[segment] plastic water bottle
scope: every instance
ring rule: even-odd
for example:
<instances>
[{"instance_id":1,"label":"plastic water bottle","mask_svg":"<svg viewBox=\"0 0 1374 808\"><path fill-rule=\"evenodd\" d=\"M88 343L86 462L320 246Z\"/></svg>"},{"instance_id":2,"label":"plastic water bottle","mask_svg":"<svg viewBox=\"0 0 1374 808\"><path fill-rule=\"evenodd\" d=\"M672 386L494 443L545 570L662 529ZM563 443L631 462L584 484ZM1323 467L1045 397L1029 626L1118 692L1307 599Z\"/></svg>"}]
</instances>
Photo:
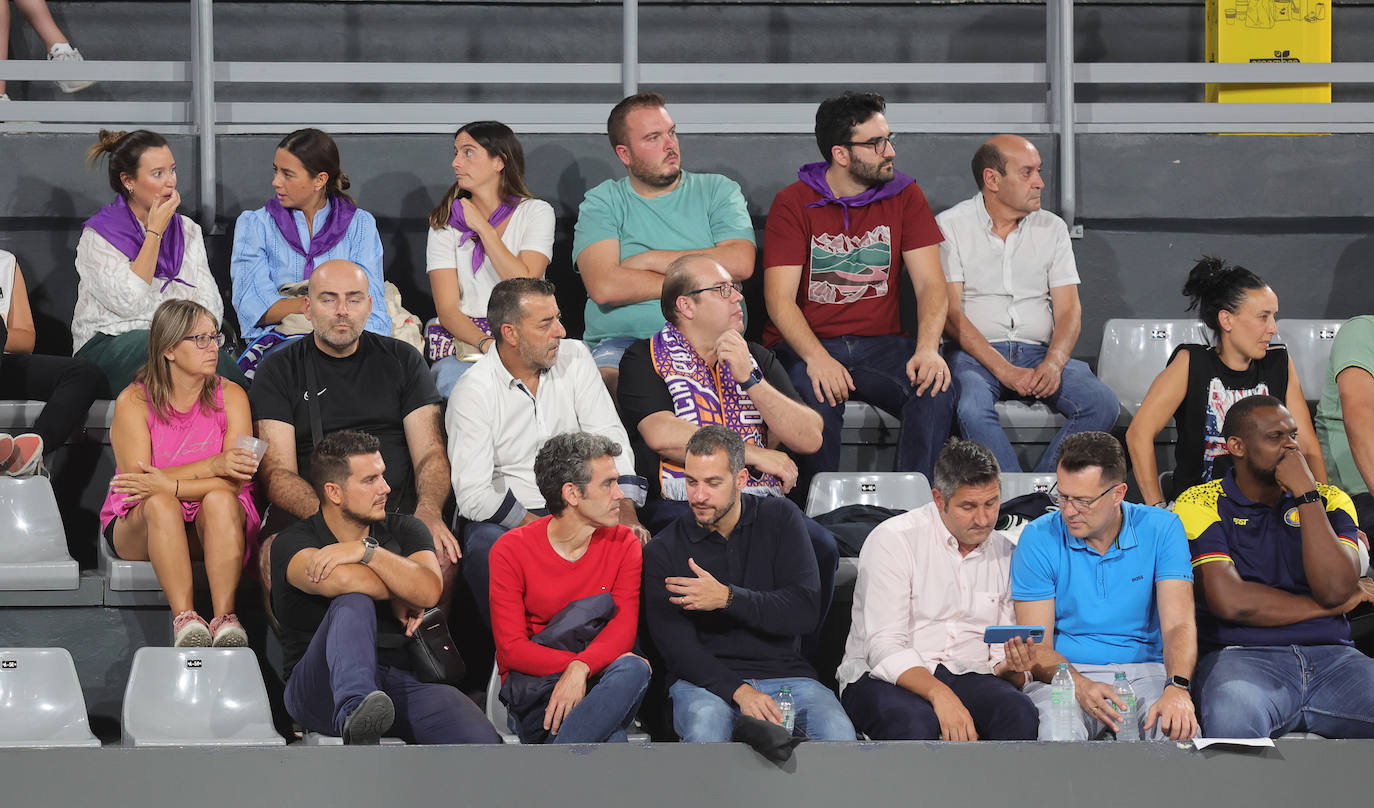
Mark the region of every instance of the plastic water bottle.
<instances>
[{"instance_id":1,"label":"plastic water bottle","mask_svg":"<svg viewBox=\"0 0 1374 808\"><path fill-rule=\"evenodd\" d=\"M782 715L782 719L781 726L790 733L793 731L795 723L795 705L790 686L783 686L775 701Z\"/></svg>"},{"instance_id":2,"label":"plastic water bottle","mask_svg":"<svg viewBox=\"0 0 1374 808\"><path fill-rule=\"evenodd\" d=\"M1136 695L1124 672L1115 673L1114 692L1127 706L1124 712L1119 706L1117 709L1119 728L1116 733L1116 740L1121 741L1137 741L1141 740L1138 721L1138 704Z\"/></svg>"},{"instance_id":3,"label":"plastic water bottle","mask_svg":"<svg viewBox=\"0 0 1374 808\"><path fill-rule=\"evenodd\" d=\"M1075 739L1074 725L1078 720L1079 708L1076 699L1075 685L1066 663L1059 663L1051 684L1050 741L1070 741Z\"/></svg>"}]
</instances>

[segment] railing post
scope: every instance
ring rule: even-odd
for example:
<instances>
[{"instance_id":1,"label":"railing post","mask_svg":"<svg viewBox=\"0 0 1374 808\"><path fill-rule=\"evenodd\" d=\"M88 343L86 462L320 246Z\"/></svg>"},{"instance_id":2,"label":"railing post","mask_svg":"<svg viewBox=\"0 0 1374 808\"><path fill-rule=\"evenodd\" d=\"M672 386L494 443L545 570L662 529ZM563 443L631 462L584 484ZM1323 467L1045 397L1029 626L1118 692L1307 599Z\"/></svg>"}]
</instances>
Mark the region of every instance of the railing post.
<instances>
[{"instance_id":1,"label":"railing post","mask_svg":"<svg viewBox=\"0 0 1374 808\"><path fill-rule=\"evenodd\" d=\"M638 92L639 55L638 50L638 0L623 0L623 15L622 36L623 40L622 59L622 94L625 98Z\"/></svg>"},{"instance_id":2,"label":"railing post","mask_svg":"<svg viewBox=\"0 0 1374 808\"><path fill-rule=\"evenodd\" d=\"M210 235L217 232L217 180L215 124L214 42L213 35L212 0L192 0L193 43L192 52L192 82L195 125L198 136L200 217L203 232Z\"/></svg>"},{"instance_id":3,"label":"railing post","mask_svg":"<svg viewBox=\"0 0 1374 808\"><path fill-rule=\"evenodd\" d=\"M1052 57L1053 61L1047 65L1051 86L1051 115L1058 138L1058 166L1060 214L1068 226L1072 237L1082 237L1082 227L1076 223L1077 194L1076 179L1076 157L1074 63L1074 29L1073 0L1047 0L1047 58Z\"/></svg>"}]
</instances>

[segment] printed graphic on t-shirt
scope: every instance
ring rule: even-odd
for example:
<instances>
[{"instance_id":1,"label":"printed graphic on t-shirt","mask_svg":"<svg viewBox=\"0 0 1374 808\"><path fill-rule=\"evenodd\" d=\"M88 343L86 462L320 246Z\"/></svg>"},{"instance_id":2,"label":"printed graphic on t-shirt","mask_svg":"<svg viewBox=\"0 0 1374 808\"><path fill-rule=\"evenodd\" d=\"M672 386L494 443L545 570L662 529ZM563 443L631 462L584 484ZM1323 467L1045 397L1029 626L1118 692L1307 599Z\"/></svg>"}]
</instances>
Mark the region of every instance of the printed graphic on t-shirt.
<instances>
[{"instance_id":1,"label":"printed graphic on t-shirt","mask_svg":"<svg viewBox=\"0 0 1374 808\"><path fill-rule=\"evenodd\" d=\"M890 228L886 225L881 225L860 236L820 234L812 237L810 255L810 275L807 300L827 304L844 304L867 298L880 298L887 295L892 255Z\"/></svg>"},{"instance_id":2,"label":"printed graphic on t-shirt","mask_svg":"<svg viewBox=\"0 0 1374 808\"><path fill-rule=\"evenodd\" d=\"M1222 427L1226 413L1237 400L1253 395L1269 395L1269 388L1263 381L1253 388L1239 390L1226 388L1220 378L1213 377L1209 382L1206 403L1207 410L1204 428L1203 481L1213 480L1214 461L1219 457L1229 454L1222 436Z\"/></svg>"}]
</instances>

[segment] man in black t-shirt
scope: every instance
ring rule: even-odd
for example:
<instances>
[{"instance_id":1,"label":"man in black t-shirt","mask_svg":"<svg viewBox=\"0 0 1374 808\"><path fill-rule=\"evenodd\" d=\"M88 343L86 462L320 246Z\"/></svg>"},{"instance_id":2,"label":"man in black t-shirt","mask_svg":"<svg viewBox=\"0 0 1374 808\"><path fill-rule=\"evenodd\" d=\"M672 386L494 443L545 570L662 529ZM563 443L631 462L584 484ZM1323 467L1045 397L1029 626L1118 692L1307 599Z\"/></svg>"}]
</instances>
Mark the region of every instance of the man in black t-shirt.
<instances>
[{"instance_id":1,"label":"man in black t-shirt","mask_svg":"<svg viewBox=\"0 0 1374 808\"><path fill-rule=\"evenodd\" d=\"M360 430L378 438L387 470L387 481L394 493L388 511L413 514L429 529L446 580L461 554L457 542L443 521L442 510L449 494L450 466L441 429L441 399L420 354L404 342L363 331L372 306L364 271L351 261L333 260L320 265L311 275L305 314L316 331L268 355L259 366L250 396L259 438L270 443L258 475L272 506L264 534L316 513L321 503L307 480L310 474L309 459L316 437L342 429ZM321 424L314 428L312 410L316 410ZM272 539L264 540L264 556Z\"/></svg>"},{"instance_id":2,"label":"man in black t-shirt","mask_svg":"<svg viewBox=\"0 0 1374 808\"><path fill-rule=\"evenodd\" d=\"M688 512L684 466L686 443L699 427L719 423L741 434L745 441L745 462L751 473L742 490L760 496L782 496L796 484L798 471L795 462L779 448L782 444L799 453L814 453L822 443L822 417L800 400L785 371L767 348L746 341L740 332L743 326L742 293L727 271L708 255L690 254L672 262L664 279L661 306L668 323L655 337L632 344L621 358L618 392L621 416L631 440L639 474L648 480L649 498L641 512L642 522L655 534ZM822 587L821 623L829 606L839 553L833 533L809 518L803 518L817 557ZM817 635L804 637L804 652L814 652Z\"/></svg>"},{"instance_id":3,"label":"man in black t-shirt","mask_svg":"<svg viewBox=\"0 0 1374 808\"><path fill-rule=\"evenodd\" d=\"M421 683L412 673L406 645L424 610L437 602L442 588L437 560L426 527L415 517L385 512L389 488L379 439L364 433L345 430L329 434L312 450L311 483L322 507L314 515L281 531L270 551L273 609L281 625L287 712L307 730L342 736L345 744L375 744L388 729L410 743L500 743L499 736L473 702L450 685Z\"/></svg>"}]
</instances>

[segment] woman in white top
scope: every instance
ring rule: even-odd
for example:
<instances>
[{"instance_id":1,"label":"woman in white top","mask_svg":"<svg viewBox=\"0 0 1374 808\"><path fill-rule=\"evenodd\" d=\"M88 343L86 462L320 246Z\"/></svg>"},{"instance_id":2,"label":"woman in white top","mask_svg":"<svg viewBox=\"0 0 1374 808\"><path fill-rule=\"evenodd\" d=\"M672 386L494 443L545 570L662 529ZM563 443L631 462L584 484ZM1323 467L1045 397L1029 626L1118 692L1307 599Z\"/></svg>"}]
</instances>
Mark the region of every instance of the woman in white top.
<instances>
[{"instance_id":1,"label":"woman in white top","mask_svg":"<svg viewBox=\"0 0 1374 808\"><path fill-rule=\"evenodd\" d=\"M123 390L146 360L147 339L154 311L166 299L189 299L201 304L221 323L224 305L216 282L210 271L200 228L194 221L175 212L180 205L175 161L165 138L151 131L113 132L101 130L98 143L87 152L90 164L104 157L108 162L108 180L116 199L85 222L77 250L78 294L72 325L74 356L91 360L105 371L112 391ZM221 351L220 374L246 385L230 355Z\"/></svg>"},{"instance_id":2,"label":"woman in white top","mask_svg":"<svg viewBox=\"0 0 1374 808\"><path fill-rule=\"evenodd\" d=\"M428 216L427 270L439 323L455 343L465 343L483 354L494 344L485 317L488 298L493 287L502 280L518 277L541 278L551 258L555 219L551 205L532 196L523 179L525 164L523 150L512 129L494 120L467 123L455 134L453 167L456 180L440 203ZM456 380L469 366L455 355L436 357L436 346L446 347L442 333L439 339L430 338L430 359L437 360L431 369L441 394L447 396ZM462 346L455 346L454 353L462 354Z\"/></svg>"}]
</instances>

